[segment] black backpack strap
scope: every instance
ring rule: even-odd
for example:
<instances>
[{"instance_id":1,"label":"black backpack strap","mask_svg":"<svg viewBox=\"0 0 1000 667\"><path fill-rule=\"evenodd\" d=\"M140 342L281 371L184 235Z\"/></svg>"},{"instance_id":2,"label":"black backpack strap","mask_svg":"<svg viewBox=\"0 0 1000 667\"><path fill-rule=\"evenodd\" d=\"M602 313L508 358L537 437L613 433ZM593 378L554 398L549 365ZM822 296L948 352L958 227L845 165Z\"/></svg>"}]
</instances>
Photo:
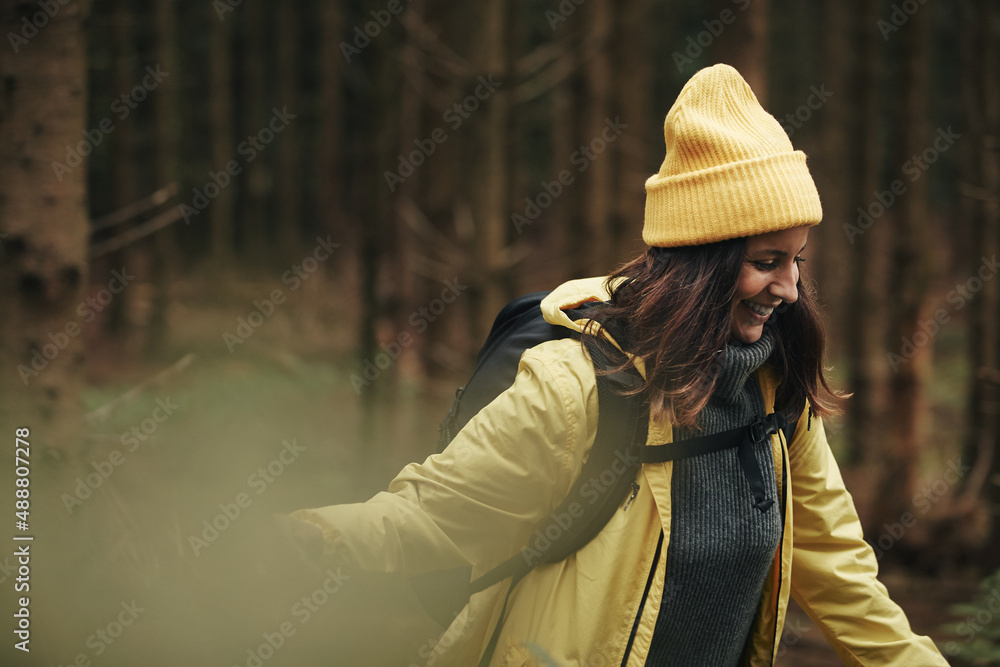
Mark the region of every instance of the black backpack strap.
<instances>
[{"instance_id":1,"label":"black backpack strap","mask_svg":"<svg viewBox=\"0 0 1000 667\"><path fill-rule=\"evenodd\" d=\"M455 399L448 414L439 427L438 451L442 451L469 420L503 391L514 383L522 354L527 350L543 342L579 336L576 331L546 322L539 305L550 292L537 292L519 297L506 305L496 317L489 334L478 356L475 370L468 382L457 390ZM598 306L600 302L585 302L574 310L564 311L573 321L585 317L591 308Z\"/></svg>"},{"instance_id":2,"label":"black backpack strap","mask_svg":"<svg viewBox=\"0 0 1000 667\"><path fill-rule=\"evenodd\" d=\"M774 503L774 499L767 497L765 481L753 449L784 425L784 413L777 412L769 415L763 419L759 417L745 428L745 434L737 453L739 461L752 492L755 507L762 512L766 512Z\"/></svg>"},{"instance_id":3,"label":"black backpack strap","mask_svg":"<svg viewBox=\"0 0 1000 667\"><path fill-rule=\"evenodd\" d=\"M772 434L787 427L787 420L784 412L775 412L764 418L759 417L748 425L709 435L700 436L686 440L660 445L640 447L639 454L642 463L657 463L687 458L719 451L730 448L737 448L737 456L753 495L754 506L763 512L770 508L774 500L767 497L765 484L761 470L754 454L754 448Z\"/></svg>"},{"instance_id":4,"label":"black backpack strap","mask_svg":"<svg viewBox=\"0 0 1000 667\"><path fill-rule=\"evenodd\" d=\"M790 421L786 419L786 424L781 430L783 434L786 446L790 446L793 438L797 423L796 421Z\"/></svg>"},{"instance_id":5,"label":"black backpack strap","mask_svg":"<svg viewBox=\"0 0 1000 667\"><path fill-rule=\"evenodd\" d=\"M661 445L647 445L640 448L640 458L642 463L658 463L672 461L701 455L739 446L744 438L746 427L737 427L737 428L726 431Z\"/></svg>"},{"instance_id":6,"label":"black backpack strap","mask_svg":"<svg viewBox=\"0 0 1000 667\"><path fill-rule=\"evenodd\" d=\"M799 417L791 420L792 413L790 410L786 410L786 422L783 428L781 429L785 438L786 446L790 448L793 440L795 431L797 427ZM807 411L807 430L811 429L811 419L814 411L810 405Z\"/></svg>"},{"instance_id":7,"label":"black backpack strap","mask_svg":"<svg viewBox=\"0 0 1000 667\"><path fill-rule=\"evenodd\" d=\"M489 642L479 662L478 667L488 667L496 648L500 632L504 624L511 594L516 586L527 572L527 570L513 577L508 589L500 615Z\"/></svg>"},{"instance_id":8,"label":"black backpack strap","mask_svg":"<svg viewBox=\"0 0 1000 667\"><path fill-rule=\"evenodd\" d=\"M558 562L574 553L591 541L611 518L627 494L640 467L639 448L645 444L648 421L647 407L641 400L622 395L621 388L634 386L636 381L631 372L622 371L613 374L596 373L599 407L598 427L594 443L579 475L563 501L534 532L520 552L470 584L471 593L479 592L509 577L519 578L539 564ZM590 482L595 478L605 480L609 471L614 477L613 481L598 488ZM609 365L606 361L594 359L603 369ZM544 551L534 547L539 544L550 544Z\"/></svg>"},{"instance_id":9,"label":"black backpack strap","mask_svg":"<svg viewBox=\"0 0 1000 667\"><path fill-rule=\"evenodd\" d=\"M622 391L639 387L642 379L634 369L606 373L602 371L621 365L626 358L612 359L588 340L586 345L594 363L599 405L598 427L593 445L578 477L561 504L536 530L519 553L477 579L470 584L470 595L486 589L511 576L511 582L499 619L479 665L487 667L495 651L511 594L522 578L537 565L561 561L590 542L610 520L628 493L641 466L638 449L645 445L648 425L648 405L640 398L624 395ZM595 477L602 481L602 487L587 490ZM544 539L548 547L543 550L534 548ZM603 483L609 472L615 477L610 483Z\"/></svg>"},{"instance_id":10,"label":"black backpack strap","mask_svg":"<svg viewBox=\"0 0 1000 667\"><path fill-rule=\"evenodd\" d=\"M442 451L473 416L514 383L521 358L526 350L544 342L568 338L579 338L579 334L574 330L547 322L539 306L549 292L535 292L518 298L508 304L497 316L477 359L476 369L468 382L456 391L456 397L449 412L441 424L438 451ZM469 600L472 568L467 566L433 571L411 577L411 583L427 613L446 628ZM592 301L580 304L575 309L562 311L574 321L588 316L601 302ZM515 576L519 571L513 565L507 565L508 576Z\"/></svg>"}]
</instances>

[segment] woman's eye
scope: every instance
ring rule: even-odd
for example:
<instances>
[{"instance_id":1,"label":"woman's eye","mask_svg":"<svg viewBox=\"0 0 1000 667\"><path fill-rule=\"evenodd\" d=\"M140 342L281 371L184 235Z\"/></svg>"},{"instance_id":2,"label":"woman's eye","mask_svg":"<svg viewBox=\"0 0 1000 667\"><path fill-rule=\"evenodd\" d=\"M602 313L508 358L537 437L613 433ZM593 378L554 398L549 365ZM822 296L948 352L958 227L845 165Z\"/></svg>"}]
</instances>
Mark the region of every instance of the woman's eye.
<instances>
[{"instance_id":1,"label":"woman's eye","mask_svg":"<svg viewBox=\"0 0 1000 667\"><path fill-rule=\"evenodd\" d=\"M752 261L751 263L758 269L762 271L768 271L776 269L778 267L778 263L774 261ZM796 257L793 260L797 265L806 261L803 257Z\"/></svg>"}]
</instances>

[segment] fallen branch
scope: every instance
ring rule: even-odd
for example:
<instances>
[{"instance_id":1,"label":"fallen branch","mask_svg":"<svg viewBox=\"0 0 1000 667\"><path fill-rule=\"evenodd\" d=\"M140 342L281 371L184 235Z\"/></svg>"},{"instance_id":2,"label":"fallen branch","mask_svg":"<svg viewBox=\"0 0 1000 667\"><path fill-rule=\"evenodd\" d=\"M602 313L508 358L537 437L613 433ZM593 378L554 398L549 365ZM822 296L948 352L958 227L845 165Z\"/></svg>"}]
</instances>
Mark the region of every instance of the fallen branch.
<instances>
[{"instance_id":1,"label":"fallen branch","mask_svg":"<svg viewBox=\"0 0 1000 667\"><path fill-rule=\"evenodd\" d=\"M170 183L147 197L127 205L122 208L91 221L90 226L91 233L95 233L118 225L159 206L178 193L179 187L177 183Z\"/></svg>"},{"instance_id":2,"label":"fallen branch","mask_svg":"<svg viewBox=\"0 0 1000 667\"><path fill-rule=\"evenodd\" d=\"M122 248L140 239L172 224L182 217L180 208L172 208L146 222L130 229L108 240L92 245L88 255L88 259L93 259Z\"/></svg>"},{"instance_id":3,"label":"fallen branch","mask_svg":"<svg viewBox=\"0 0 1000 667\"><path fill-rule=\"evenodd\" d=\"M977 374L978 378L987 382L1000 385L1000 370L995 369L983 366L979 368Z\"/></svg>"},{"instance_id":4,"label":"fallen branch","mask_svg":"<svg viewBox=\"0 0 1000 667\"><path fill-rule=\"evenodd\" d=\"M196 358L195 353L188 353L174 364L137 385L119 397L84 416L85 420L88 424L104 420L113 412L128 404L133 402L149 389L155 386L161 386L185 370Z\"/></svg>"}]
</instances>

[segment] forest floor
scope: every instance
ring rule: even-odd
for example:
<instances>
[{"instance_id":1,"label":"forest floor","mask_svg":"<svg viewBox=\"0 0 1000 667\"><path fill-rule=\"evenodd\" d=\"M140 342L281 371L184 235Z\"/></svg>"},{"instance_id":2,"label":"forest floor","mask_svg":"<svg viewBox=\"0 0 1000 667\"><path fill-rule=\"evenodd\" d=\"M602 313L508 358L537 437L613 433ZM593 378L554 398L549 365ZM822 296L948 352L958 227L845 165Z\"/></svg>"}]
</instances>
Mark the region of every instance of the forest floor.
<instances>
[{"instance_id":1,"label":"forest floor","mask_svg":"<svg viewBox=\"0 0 1000 667\"><path fill-rule=\"evenodd\" d=\"M39 528L34 615L37 643L28 660L0 646L0 664L59 664L144 665L213 664L252 667L331 665L418 666L442 630L424 615L403 579L315 568L291 547L279 516L298 508L364 500L385 487L396 471L434 451L437 423L449 405L452 386L429 390L386 375L383 390L393 397L392 410L363 406L349 378L356 370L323 350L338 329L336 322L303 324L291 306L230 352L220 333L234 327L235 314L222 311L176 340L153 361L128 361L121 342L95 341L89 348L89 386L84 397L91 421L74 465L35 471L33 515ZM977 582L969 577L928 578L893 569L882 578L917 630L943 643L951 638L942 629L950 604L973 599ZM794 607L785 626L780 665L804 667L841 664L813 623ZM307 343L292 351L271 344L284 336L298 336ZM158 383L149 380L184 357L187 364ZM144 382L146 388L125 401L112 402ZM111 404L116 407L105 414L93 411Z\"/></svg>"}]
</instances>

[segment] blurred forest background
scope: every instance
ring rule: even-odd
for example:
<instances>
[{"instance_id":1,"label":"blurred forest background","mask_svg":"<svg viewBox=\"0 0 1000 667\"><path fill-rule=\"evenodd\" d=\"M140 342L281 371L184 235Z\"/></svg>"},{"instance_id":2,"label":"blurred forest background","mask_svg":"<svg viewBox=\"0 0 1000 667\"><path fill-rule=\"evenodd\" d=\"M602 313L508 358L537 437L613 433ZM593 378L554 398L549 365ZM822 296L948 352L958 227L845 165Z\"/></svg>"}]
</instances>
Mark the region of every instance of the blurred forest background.
<instances>
[{"instance_id":1,"label":"blurred forest background","mask_svg":"<svg viewBox=\"0 0 1000 667\"><path fill-rule=\"evenodd\" d=\"M246 2L239 0L2 0L0 63L0 424L12 451L15 427L30 427L33 660L4 643L3 664L71 664L81 656L105 664L419 664L441 630L420 613L402 580L349 573L332 583L289 548L275 515L301 507L366 500L404 465L434 452L437 424L469 372L494 315L509 298L578 277L605 274L642 250L643 182L663 160L663 117L685 81L701 67L724 61L737 67L808 159L822 197L825 219L811 234L805 271L825 304L833 378L855 397L827 430L889 586L920 632L931 634L957 664L995 664L1000 623L988 602L1000 582L976 584L997 568L1000 549L1000 294L996 253L1000 242L1000 7L993 1L561 0ZM839 664L807 618L793 611L783 639L782 665ZM16 608L10 560L0 571L4 611ZM15 466L3 463L2 503L14 503ZM132 623L113 627L130 601L144 609ZM310 593L317 623L293 612ZM299 631L274 646L283 620Z\"/></svg>"}]
</instances>

